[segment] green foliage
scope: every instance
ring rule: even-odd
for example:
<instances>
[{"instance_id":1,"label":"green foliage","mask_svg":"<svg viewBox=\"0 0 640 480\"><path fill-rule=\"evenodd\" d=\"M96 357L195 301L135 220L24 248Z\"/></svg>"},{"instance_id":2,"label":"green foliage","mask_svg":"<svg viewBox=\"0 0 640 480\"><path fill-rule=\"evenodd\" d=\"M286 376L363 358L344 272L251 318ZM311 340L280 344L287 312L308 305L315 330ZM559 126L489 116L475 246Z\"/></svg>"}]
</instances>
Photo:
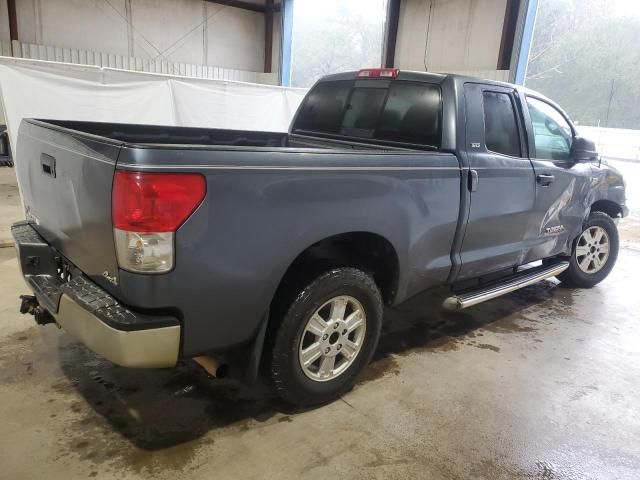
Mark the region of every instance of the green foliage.
<instances>
[{"instance_id":1,"label":"green foliage","mask_svg":"<svg viewBox=\"0 0 640 480\"><path fill-rule=\"evenodd\" d=\"M635 0L540 0L526 80L527 86L544 94L558 102L574 120L584 125L597 125L616 128L640 129L640 110L637 106L640 102L640 21L639 2Z\"/></svg>"}]
</instances>

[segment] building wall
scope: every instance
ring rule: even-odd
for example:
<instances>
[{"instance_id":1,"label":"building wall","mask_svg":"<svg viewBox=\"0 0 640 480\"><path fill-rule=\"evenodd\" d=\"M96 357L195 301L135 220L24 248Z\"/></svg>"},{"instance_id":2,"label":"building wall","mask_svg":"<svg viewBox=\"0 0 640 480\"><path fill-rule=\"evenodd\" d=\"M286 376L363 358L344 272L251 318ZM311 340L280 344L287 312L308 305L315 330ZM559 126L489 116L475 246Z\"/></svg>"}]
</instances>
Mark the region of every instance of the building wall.
<instances>
[{"instance_id":1,"label":"building wall","mask_svg":"<svg viewBox=\"0 0 640 480\"><path fill-rule=\"evenodd\" d=\"M403 0L401 4L398 33L395 56L396 67L409 70L456 71L496 70L507 0Z\"/></svg>"},{"instance_id":2,"label":"building wall","mask_svg":"<svg viewBox=\"0 0 640 480\"><path fill-rule=\"evenodd\" d=\"M8 19L7 0L0 0L0 41L9 41L10 39L9 23Z\"/></svg>"},{"instance_id":3,"label":"building wall","mask_svg":"<svg viewBox=\"0 0 640 480\"><path fill-rule=\"evenodd\" d=\"M16 0L19 40L28 43L67 48L84 49L152 60L190 63L261 72L264 67L264 41L265 29L264 14L197 0ZM280 14L274 14L274 31L273 68L277 71L279 64L279 30ZM9 39L6 0L0 0L0 39ZM262 4L264 0L250 0L254 3Z\"/></svg>"}]
</instances>

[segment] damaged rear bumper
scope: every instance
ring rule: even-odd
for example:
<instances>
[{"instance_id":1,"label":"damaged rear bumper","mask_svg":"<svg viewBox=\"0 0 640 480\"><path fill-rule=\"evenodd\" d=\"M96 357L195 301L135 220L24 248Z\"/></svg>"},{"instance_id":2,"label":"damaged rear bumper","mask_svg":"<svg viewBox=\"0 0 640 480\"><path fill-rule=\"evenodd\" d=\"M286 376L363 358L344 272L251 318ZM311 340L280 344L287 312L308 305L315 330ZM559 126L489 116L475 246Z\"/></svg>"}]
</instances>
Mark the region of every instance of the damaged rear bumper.
<instances>
[{"instance_id":1,"label":"damaged rear bumper","mask_svg":"<svg viewBox=\"0 0 640 480\"><path fill-rule=\"evenodd\" d=\"M169 316L151 315L135 312L120 303L106 291L94 283L80 271L71 266L70 276L60 275L62 256L41 237L29 223L22 222L12 225L12 232L23 276L35 296L40 307L46 309L63 329L84 343L90 349L116 364L127 367L148 368L172 367L176 364L180 349L180 324L177 318Z\"/></svg>"}]
</instances>

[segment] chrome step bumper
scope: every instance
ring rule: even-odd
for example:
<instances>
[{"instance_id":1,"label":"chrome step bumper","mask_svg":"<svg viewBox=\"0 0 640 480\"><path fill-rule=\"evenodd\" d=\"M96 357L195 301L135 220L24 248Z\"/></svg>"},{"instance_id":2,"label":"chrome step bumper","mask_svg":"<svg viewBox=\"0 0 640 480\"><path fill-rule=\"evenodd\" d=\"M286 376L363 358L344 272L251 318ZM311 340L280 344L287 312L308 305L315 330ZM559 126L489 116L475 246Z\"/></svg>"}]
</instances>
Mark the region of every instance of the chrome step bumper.
<instances>
[{"instance_id":1,"label":"chrome step bumper","mask_svg":"<svg viewBox=\"0 0 640 480\"><path fill-rule=\"evenodd\" d=\"M20 309L22 313L38 313L35 318L41 324L50 323L51 317L70 334L80 340L92 350L118 365L139 368L163 368L176 366L180 350L181 327L177 318L169 315L153 315L134 311L120 302L74 266L70 278L63 280L58 271L58 264L62 256L42 238L29 223L20 222L11 226L23 278L36 296L24 299Z\"/></svg>"},{"instance_id":2,"label":"chrome step bumper","mask_svg":"<svg viewBox=\"0 0 640 480\"><path fill-rule=\"evenodd\" d=\"M531 268L517 273L505 279L481 287L456 294L445 299L443 303L443 307L448 310L461 310L519 289L557 275L561 273L569 267L569 261L560 261L556 264Z\"/></svg>"}]
</instances>

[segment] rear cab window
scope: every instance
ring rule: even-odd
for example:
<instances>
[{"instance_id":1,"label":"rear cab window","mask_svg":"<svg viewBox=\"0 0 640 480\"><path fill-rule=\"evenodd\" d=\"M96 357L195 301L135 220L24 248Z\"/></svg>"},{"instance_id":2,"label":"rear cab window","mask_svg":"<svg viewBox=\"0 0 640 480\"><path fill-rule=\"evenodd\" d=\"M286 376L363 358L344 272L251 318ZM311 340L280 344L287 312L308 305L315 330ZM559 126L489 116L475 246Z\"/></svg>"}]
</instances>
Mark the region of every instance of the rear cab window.
<instances>
[{"instance_id":1,"label":"rear cab window","mask_svg":"<svg viewBox=\"0 0 640 480\"><path fill-rule=\"evenodd\" d=\"M442 104L440 85L399 80L339 80L321 82L311 90L300 109L292 130L294 133L367 140L373 143L409 145L431 150L440 149L442 130Z\"/></svg>"}]
</instances>

